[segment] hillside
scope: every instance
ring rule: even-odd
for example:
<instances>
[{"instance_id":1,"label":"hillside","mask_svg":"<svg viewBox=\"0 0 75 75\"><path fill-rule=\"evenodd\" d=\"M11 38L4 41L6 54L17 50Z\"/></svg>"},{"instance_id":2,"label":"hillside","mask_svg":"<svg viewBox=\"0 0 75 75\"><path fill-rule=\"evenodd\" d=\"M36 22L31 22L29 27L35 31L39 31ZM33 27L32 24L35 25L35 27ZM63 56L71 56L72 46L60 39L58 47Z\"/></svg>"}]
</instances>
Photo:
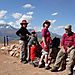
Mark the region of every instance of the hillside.
<instances>
[{"instance_id":1,"label":"hillside","mask_svg":"<svg viewBox=\"0 0 75 75\"><path fill-rule=\"evenodd\" d=\"M3 40L3 37L6 36L8 36L9 40L15 40L19 38L16 34L16 31L19 30L13 27L13 26L6 24L0 24L0 42L4 41ZM51 31L51 36L52 38L57 37L61 38L61 36L55 33L52 33ZM38 30L37 35L38 39L41 39L41 32L39 31ZM32 29L29 29L29 31L30 33Z\"/></svg>"}]
</instances>

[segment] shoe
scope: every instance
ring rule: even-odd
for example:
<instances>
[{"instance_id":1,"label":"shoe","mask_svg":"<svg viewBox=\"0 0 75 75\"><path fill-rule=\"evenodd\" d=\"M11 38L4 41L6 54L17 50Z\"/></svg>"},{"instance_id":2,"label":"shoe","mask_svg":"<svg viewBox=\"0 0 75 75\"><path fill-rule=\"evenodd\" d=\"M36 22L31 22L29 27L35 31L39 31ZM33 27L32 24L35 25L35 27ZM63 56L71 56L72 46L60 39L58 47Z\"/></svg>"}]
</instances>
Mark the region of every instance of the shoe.
<instances>
[{"instance_id":1,"label":"shoe","mask_svg":"<svg viewBox=\"0 0 75 75\"><path fill-rule=\"evenodd\" d=\"M26 61L21 61L21 63L26 64L28 62Z\"/></svg>"},{"instance_id":2,"label":"shoe","mask_svg":"<svg viewBox=\"0 0 75 75\"><path fill-rule=\"evenodd\" d=\"M69 73L67 74L69 75L73 75L73 73L71 72Z\"/></svg>"},{"instance_id":3,"label":"shoe","mask_svg":"<svg viewBox=\"0 0 75 75\"><path fill-rule=\"evenodd\" d=\"M37 66L39 67L37 68L42 68L42 64Z\"/></svg>"},{"instance_id":4,"label":"shoe","mask_svg":"<svg viewBox=\"0 0 75 75\"><path fill-rule=\"evenodd\" d=\"M49 64L48 66L45 66L45 70L49 70L50 68Z\"/></svg>"},{"instance_id":5,"label":"shoe","mask_svg":"<svg viewBox=\"0 0 75 75\"><path fill-rule=\"evenodd\" d=\"M51 70L51 72L55 72L58 71L58 67L53 67Z\"/></svg>"},{"instance_id":6,"label":"shoe","mask_svg":"<svg viewBox=\"0 0 75 75\"><path fill-rule=\"evenodd\" d=\"M70 75L74 75L72 74L67 74Z\"/></svg>"}]
</instances>

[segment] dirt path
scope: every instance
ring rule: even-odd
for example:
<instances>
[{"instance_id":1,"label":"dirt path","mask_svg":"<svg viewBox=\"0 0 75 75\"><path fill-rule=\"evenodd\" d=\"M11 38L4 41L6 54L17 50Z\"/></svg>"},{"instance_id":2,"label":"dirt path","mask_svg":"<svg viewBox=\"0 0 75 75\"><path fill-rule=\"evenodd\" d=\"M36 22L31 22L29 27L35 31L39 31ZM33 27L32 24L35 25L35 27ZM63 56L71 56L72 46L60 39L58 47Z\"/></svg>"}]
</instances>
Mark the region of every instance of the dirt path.
<instances>
[{"instance_id":1,"label":"dirt path","mask_svg":"<svg viewBox=\"0 0 75 75\"><path fill-rule=\"evenodd\" d=\"M67 75L66 70L61 72L55 72L53 73L48 70L46 70L43 68L41 68L41 69L37 67L35 69L32 65L28 64L23 64L19 62L19 59L12 57L8 55L2 54L0 52L0 75Z\"/></svg>"}]
</instances>

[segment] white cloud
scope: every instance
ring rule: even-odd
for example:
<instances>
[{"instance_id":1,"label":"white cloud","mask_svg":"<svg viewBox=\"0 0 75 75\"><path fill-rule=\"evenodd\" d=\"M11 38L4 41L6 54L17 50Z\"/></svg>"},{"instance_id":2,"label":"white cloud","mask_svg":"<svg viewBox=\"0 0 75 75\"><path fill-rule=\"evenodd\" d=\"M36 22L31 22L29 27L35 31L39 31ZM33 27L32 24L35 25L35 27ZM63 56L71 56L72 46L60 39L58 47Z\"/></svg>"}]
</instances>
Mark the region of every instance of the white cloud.
<instances>
[{"instance_id":1,"label":"white cloud","mask_svg":"<svg viewBox=\"0 0 75 75\"><path fill-rule=\"evenodd\" d=\"M21 18L22 14L20 13L13 13L12 16L16 19L17 19Z\"/></svg>"},{"instance_id":2,"label":"white cloud","mask_svg":"<svg viewBox=\"0 0 75 75\"><path fill-rule=\"evenodd\" d=\"M0 10L0 19L5 17L6 13L8 12L4 10Z\"/></svg>"},{"instance_id":3,"label":"white cloud","mask_svg":"<svg viewBox=\"0 0 75 75\"><path fill-rule=\"evenodd\" d=\"M57 20L51 20L51 22L53 25L56 21Z\"/></svg>"},{"instance_id":4,"label":"white cloud","mask_svg":"<svg viewBox=\"0 0 75 75\"><path fill-rule=\"evenodd\" d=\"M59 26L56 28L61 29L59 28L64 28L66 26Z\"/></svg>"},{"instance_id":5,"label":"white cloud","mask_svg":"<svg viewBox=\"0 0 75 75\"><path fill-rule=\"evenodd\" d=\"M58 15L58 12L56 12L50 15L54 16Z\"/></svg>"},{"instance_id":6,"label":"white cloud","mask_svg":"<svg viewBox=\"0 0 75 75\"><path fill-rule=\"evenodd\" d=\"M30 4L26 4L22 6L24 7L22 8L36 8Z\"/></svg>"},{"instance_id":7,"label":"white cloud","mask_svg":"<svg viewBox=\"0 0 75 75\"><path fill-rule=\"evenodd\" d=\"M9 25L13 26L14 24L14 22L8 22Z\"/></svg>"},{"instance_id":8,"label":"white cloud","mask_svg":"<svg viewBox=\"0 0 75 75\"><path fill-rule=\"evenodd\" d=\"M6 22L4 20L0 20L0 24L6 24Z\"/></svg>"},{"instance_id":9,"label":"white cloud","mask_svg":"<svg viewBox=\"0 0 75 75\"><path fill-rule=\"evenodd\" d=\"M34 12L27 12L27 15L33 15Z\"/></svg>"},{"instance_id":10,"label":"white cloud","mask_svg":"<svg viewBox=\"0 0 75 75\"><path fill-rule=\"evenodd\" d=\"M32 16L30 15L24 15L26 14L22 15L22 17L18 20L15 22L15 27L18 28L20 27L20 22L21 24L22 20L27 20L28 24L29 22L28 26L29 26L31 21L32 21Z\"/></svg>"},{"instance_id":11,"label":"white cloud","mask_svg":"<svg viewBox=\"0 0 75 75\"><path fill-rule=\"evenodd\" d=\"M25 14L19 19L19 23L20 22L25 19L26 20L29 22L32 20L32 16L30 15L25 15Z\"/></svg>"},{"instance_id":12,"label":"white cloud","mask_svg":"<svg viewBox=\"0 0 75 75\"><path fill-rule=\"evenodd\" d=\"M19 28L19 25L16 24L16 22L9 22L6 24L8 24L16 28Z\"/></svg>"}]
</instances>

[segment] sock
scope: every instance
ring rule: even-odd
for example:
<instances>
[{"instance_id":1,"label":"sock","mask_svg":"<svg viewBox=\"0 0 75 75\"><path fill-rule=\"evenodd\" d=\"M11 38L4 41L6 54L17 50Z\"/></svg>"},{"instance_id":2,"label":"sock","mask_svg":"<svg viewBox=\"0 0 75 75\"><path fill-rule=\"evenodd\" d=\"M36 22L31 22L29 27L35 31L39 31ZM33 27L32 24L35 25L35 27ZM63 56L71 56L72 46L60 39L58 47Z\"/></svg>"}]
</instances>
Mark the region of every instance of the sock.
<instances>
[{"instance_id":1,"label":"sock","mask_svg":"<svg viewBox=\"0 0 75 75\"><path fill-rule=\"evenodd\" d=\"M39 62L39 66L40 65L43 63Z\"/></svg>"},{"instance_id":2,"label":"sock","mask_svg":"<svg viewBox=\"0 0 75 75\"><path fill-rule=\"evenodd\" d=\"M48 65L46 62L45 66L47 67Z\"/></svg>"}]
</instances>

